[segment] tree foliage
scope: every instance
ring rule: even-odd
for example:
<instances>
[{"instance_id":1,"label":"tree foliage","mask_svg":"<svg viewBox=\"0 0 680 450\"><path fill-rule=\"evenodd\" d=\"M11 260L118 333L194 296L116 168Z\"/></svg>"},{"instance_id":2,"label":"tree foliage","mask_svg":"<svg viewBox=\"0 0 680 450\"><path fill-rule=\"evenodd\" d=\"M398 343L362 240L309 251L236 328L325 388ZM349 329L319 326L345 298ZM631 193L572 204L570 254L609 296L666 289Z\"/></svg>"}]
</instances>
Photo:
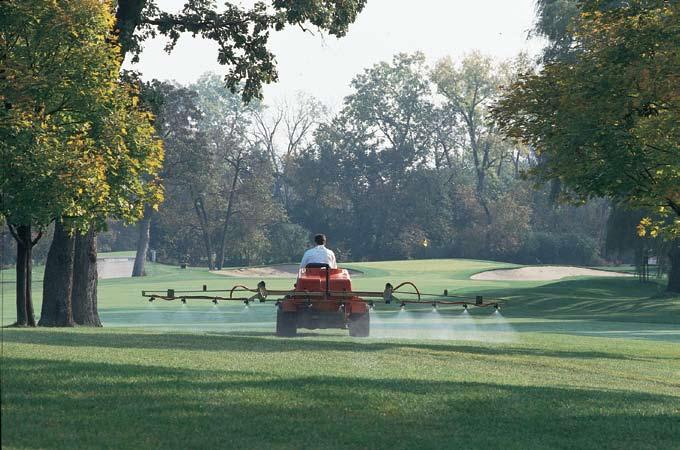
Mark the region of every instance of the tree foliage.
<instances>
[{"instance_id":1,"label":"tree foliage","mask_svg":"<svg viewBox=\"0 0 680 450\"><path fill-rule=\"evenodd\" d=\"M308 229L328 232L342 257L356 259L411 258L457 256L500 258L534 262L538 257L527 243L533 233L545 232L565 235L590 224L595 230L604 223L597 213L585 218L569 207L550 207L540 195L532 196L527 182L519 178L521 169L530 167L534 160L526 148L504 142L488 116L488 107L499 94L499 84L508 79L521 62L497 63L479 54L472 54L458 63L445 59L431 71L420 54L395 56L392 61L377 64L358 75L340 113L317 131L315 141L306 154L296 160L292 189L293 200L287 209L290 219ZM598 252L596 247L583 261L593 262Z\"/></svg>"},{"instance_id":2,"label":"tree foliage","mask_svg":"<svg viewBox=\"0 0 680 450\"><path fill-rule=\"evenodd\" d=\"M110 215L130 222L140 216L144 203L159 204L160 196L156 176L162 160L162 146L154 134L150 114L139 111L137 95L132 87L118 80L119 52L108 37L114 19L104 4L93 0L84 2L13 2L2 5L3 29L2 33L3 55L2 100L5 106L2 110L0 178L2 182L2 212L12 224L32 224L43 228L57 218L66 217L73 226L84 228L93 221L100 223Z\"/></svg>"},{"instance_id":3,"label":"tree foliage","mask_svg":"<svg viewBox=\"0 0 680 450\"><path fill-rule=\"evenodd\" d=\"M610 8L608 1L583 1L580 14L573 24L575 44L569 49L569 58L549 62L537 73L528 73L515 83L496 109L495 116L507 135L531 145L539 153L547 156L545 163L535 168L532 173L542 180L558 179L568 187L571 197L580 200L596 197L607 197L631 206L654 211L662 219L641 221L640 234L665 235L672 240L680 237L680 94L678 79L680 72L680 5L674 2L637 0Z\"/></svg>"},{"instance_id":4,"label":"tree foliage","mask_svg":"<svg viewBox=\"0 0 680 450\"><path fill-rule=\"evenodd\" d=\"M662 2L633 2L629 7L598 11L599 2L590 2L576 22L579 45L574 47L575 63L557 62L547 64L538 74L528 74L515 84L496 110L496 117L506 133L531 145L539 152L550 155L550 161L533 172L542 179L559 178L570 187L574 196L581 199L597 196L606 196L675 216L680 215L680 158L678 115L680 104L680 88L677 82L680 65L677 52L680 42L679 5ZM666 230L674 236L680 232L680 222L675 218Z\"/></svg>"},{"instance_id":5,"label":"tree foliage","mask_svg":"<svg viewBox=\"0 0 680 450\"><path fill-rule=\"evenodd\" d=\"M160 35L169 39L165 49L171 52L183 32L214 41L219 47L217 59L220 64L230 68L225 78L228 87L235 93L238 88L246 100L260 96L262 84L274 82L278 79L274 56L268 49L269 38L272 31L279 31L288 26L297 26L303 29L310 26L338 37L344 36L348 28L365 6L366 0L272 0L268 2L257 2L249 9L235 2L228 2L219 8L214 0L187 0L179 13L164 12L153 0L119 0L117 13L119 26L120 39L124 52L131 52L137 60L143 40Z\"/></svg>"},{"instance_id":6,"label":"tree foliage","mask_svg":"<svg viewBox=\"0 0 680 450\"><path fill-rule=\"evenodd\" d=\"M153 227L152 244L163 249L161 258L165 260L187 259L192 263L206 263L211 268L220 269L226 260L249 258L253 249L246 246L245 250L239 241L255 240L259 231L267 225L282 220L282 208L274 201L273 172L268 154L253 136L252 122L259 107L257 103L243 104L240 97L230 92L216 75L209 73L187 88L167 83L154 82L147 85L144 90L146 100L157 105L157 132L165 138L166 158L163 174L167 197Z\"/></svg>"}]
</instances>

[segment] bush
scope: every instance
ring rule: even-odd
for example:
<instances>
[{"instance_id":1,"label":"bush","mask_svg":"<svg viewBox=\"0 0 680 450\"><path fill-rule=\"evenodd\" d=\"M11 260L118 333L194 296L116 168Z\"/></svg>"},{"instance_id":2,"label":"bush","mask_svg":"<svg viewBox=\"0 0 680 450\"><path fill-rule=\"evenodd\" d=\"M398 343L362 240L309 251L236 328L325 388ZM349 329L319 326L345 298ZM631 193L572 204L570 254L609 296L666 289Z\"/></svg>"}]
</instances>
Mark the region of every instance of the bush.
<instances>
[{"instance_id":1,"label":"bush","mask_svg":"<svg viewBox=\"0 0 680 450\"><path fill-rule=\"evenodd\" d=\"M599 246L596 240L580 234L570 233L533 232L528 234L522 246L513 259L520 263L531 264L559 264L592 265L600 263Z\"/></svg>"},{"instance_id":2,"label":"bush","mask_svg":"<svg viewBox=\"0 0 680 450\"><path fill-rule=\"evenodd\" d=\"M269 226L267 231L269 243L267 254L268 263L278 263L299 262L306 249L310 247L311 243L311 232L300 225L288 223L277 223Z\"/></svg>"}]
</instances>

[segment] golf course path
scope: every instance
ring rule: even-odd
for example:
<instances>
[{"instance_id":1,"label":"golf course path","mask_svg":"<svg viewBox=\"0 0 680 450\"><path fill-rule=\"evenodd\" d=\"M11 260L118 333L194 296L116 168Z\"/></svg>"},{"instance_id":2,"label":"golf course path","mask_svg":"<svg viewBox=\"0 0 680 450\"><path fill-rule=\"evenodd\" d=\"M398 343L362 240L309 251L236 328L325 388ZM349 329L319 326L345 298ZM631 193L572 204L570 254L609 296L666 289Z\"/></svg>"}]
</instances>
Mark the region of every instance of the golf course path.
<instances>
[{"instance_id":1,"label":"golf course path","mask_svg":"<svg viewBox=\"0 0 680 450\"><path fill-rule=\"evenodd\" d=\"M569 266L530 266L514 269L492 270L478 273L471 276L471 280L498 281L546 281L557 280L569 277L582 276L605 277L629 277L633 274Z\"/></svg>"}]
</instances>

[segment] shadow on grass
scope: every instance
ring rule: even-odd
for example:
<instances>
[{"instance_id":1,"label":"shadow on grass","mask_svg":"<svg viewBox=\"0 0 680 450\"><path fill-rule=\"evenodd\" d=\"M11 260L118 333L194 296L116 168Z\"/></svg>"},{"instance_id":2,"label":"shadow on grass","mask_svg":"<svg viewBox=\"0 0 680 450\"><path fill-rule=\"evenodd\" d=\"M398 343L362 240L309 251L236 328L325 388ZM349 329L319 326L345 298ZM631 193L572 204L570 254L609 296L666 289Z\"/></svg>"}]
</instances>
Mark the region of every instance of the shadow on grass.
<instances>
[{"instance_id":1,"label":"shadow on grass","mask_svg":"<svg viewBox=\"0 0 680 450\"><path fill-rule=\"evenodd\" d=\"M3 365L3 396L2 447L21 448L381 448L405 449L422 448L522 448L621 448L656 449L676 447L680 437L676 397L628 392L445 381L326 376L283 377L260 373L179 369L163 367L8 358Z\"/></svg>"},{"instance_id":2,"label":"shadow on grass","mask_svg":"<svg viewBox=\"0 0 680 450\"><path fill-rule=\"evenodd\" d=\"M318 335L314 333L303 333L300 338L274 338L272 333L254 332L213 333L199 334L167 333L158 334L138 333L81 332L72 333L57 331L41 330L37 332L30 330L5 330L4 335L5 342L65 347L98 347L103 348L180 350L218 352L249 352L270 353L293 352L374 352L404 349L413 349L443 352L453 352L484 355L509 356L529 356L563 358L630 360L676 359L680 358L652 357L648 356L637 358L615 353L591 351L566 351L558 350L550 351L519 347L506 344L495 347L482 343L478 345L443 342L442 343L403 341L390 341L384 342L353 340L327 340L328 335ZM304 339L304 337L318 337L322 339Z\"/></svg>"},{"instance_id":3,"label":"shadow on grass","mask_svg":"<svg viewBox=\"0 0 680 450\"><path fill-rule=\"evenodd\" d=\"M608 278L596 278L559 281L541 286L523 289L506 289L486 290L479 293L485 296L508 299L507 306L504 310L504 314L510 317L531 317L536 316L569 319L588 319L661 323L680 323L680 295L665 294L662 286L656 283L641 283L634 279Z\"/></svg>"}]
</instances>

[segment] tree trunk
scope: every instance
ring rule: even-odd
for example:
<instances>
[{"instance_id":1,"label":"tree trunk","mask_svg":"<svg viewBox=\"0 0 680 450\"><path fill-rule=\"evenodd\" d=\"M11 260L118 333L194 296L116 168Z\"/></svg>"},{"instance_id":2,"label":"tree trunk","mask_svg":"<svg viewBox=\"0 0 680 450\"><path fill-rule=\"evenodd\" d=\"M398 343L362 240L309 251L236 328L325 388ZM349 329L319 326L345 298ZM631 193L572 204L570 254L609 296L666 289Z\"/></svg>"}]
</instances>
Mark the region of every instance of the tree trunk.
<instances>
[{"instance_id":1,"label":"tree trunk","mask_svg":"<svg viewBox=\"0 0 680 450\"><path fill-rule=\"evenodd\" d=\"M232 181L229 195L227 208L220 240L220 245L217 260L217 269L221 270L224 264L226 244L226 238L233 210L233 207L236 190L241 168L241 159L239 158L236 163L234 170L234 175Z\"/></svg>"},{"instance_id":2,"label":"tree trunk","mask_svg":"<svg viewBox=\"0 0 680 450\"><path fill-rule=\"evenodd\" d=\"M10 225L10 230L15 238L17 245L16 280L16 292L17 326L36 326L31 296L32 246L31 226L17 226L15 231Z\"/></svg>"},{"instance_id":3,"label":"tree trunk","mask_svg":"<svg viewBox=\"0 0 680 450\"><path fill-rule=\"evenodd\" d=\"M86 235L77 235L75 239L73 290L72 300L73 314L74 321L79 325L98 327L102 326L101 322L98 315L97 304L97 265L96 234L94 230L90 230Z\"/></svg>"},{"instance_id":4,"label":"tree trunk","mask_svg":"<svg viewBox=\"0 0 680 450\"><path fill-rule=\"evenodd\" d=\"M152 209L147 207L143 218L139 224L139 235L137 243L136 253L132 276L133 277L142 277L146 275L144 268L147 257L148 248L149 246Z\"/></svg>"},{"instance_id":5,"label":"tree trunk","mask_svg":"<svg viewBox=\"0 0 680 450\"><path fill-rule=\"evenodd\" d=\"M671 248L669 252L669 259L670 265L668 277L668 282L667 289L669 292L680 293L680 240L676 240L671 243Z\"/></svg>"},{"instance_id":6,"label":"tree trunk","mask_svg":"<svg viewBox=\"0 0 680 450\"><path fill-rule=\"evenodd\" d=\"M194 204L195 210L198 218L203 237L204 242L206 249L206 253L208 261L208 267L211 272L215 269L213 255L213 245L209 227L208 218L201 198L194 198Z\"/></svg>"},{"instance_id":7,"label":"tree trunk","mask_svg":"<svg viewBox=\"0 0 680 450\"><path fill-rule=\"evenodd\" d=\"M226 238L231 217L231 213L232 205L230 200L227 212L224 222L220 240L220 245L216 263L218 271L223 269L225 256L226 250Z\"/></svg>"},{"instance_id":8,"label":"tree trunk","mask_svg":"<svg viewBox=\"0 0 680 450\"><path fill-rule=\"evenodd\" d=\"M42 310L38 325L52 327L69 327L74 325L72 306L73 275L74 263L75 238L70 235L61 222L55 222L54 236L48 254L44 273Z\"/></svg>"}]
</instances>

